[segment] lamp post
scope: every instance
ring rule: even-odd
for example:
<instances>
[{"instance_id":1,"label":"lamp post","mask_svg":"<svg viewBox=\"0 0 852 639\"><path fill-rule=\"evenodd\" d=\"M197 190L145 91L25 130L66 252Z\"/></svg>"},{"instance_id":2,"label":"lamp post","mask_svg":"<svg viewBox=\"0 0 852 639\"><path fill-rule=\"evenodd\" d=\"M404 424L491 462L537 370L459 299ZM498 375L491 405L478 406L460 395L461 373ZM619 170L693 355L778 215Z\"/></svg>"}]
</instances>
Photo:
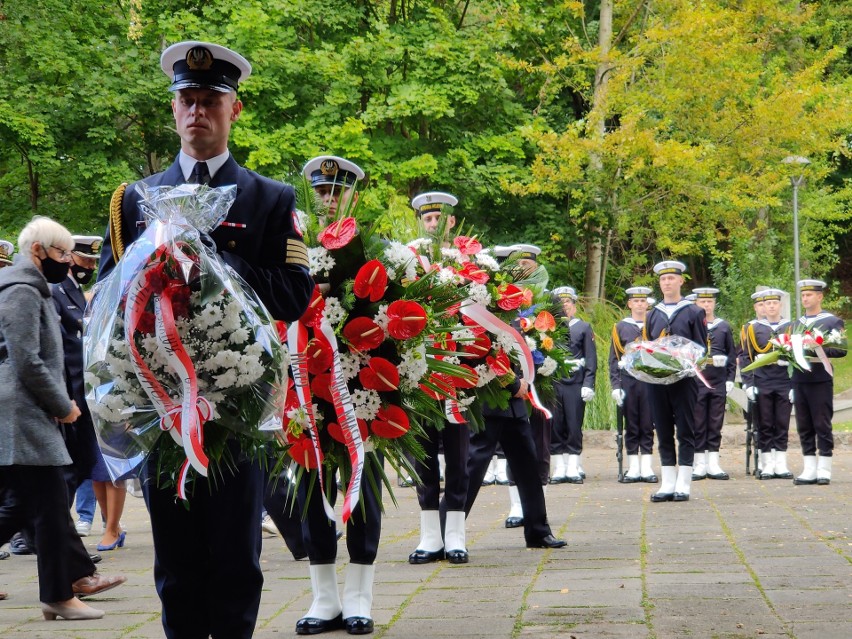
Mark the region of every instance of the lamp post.
<instances>
[{"instance_id":1,"label":"lamp post","mask_svg":"<svg viewBox=\"0 0 852 639\"><path fill-rule=\"evenodd\" d=\"M798 188L803 185L805 178L803 173L797 176L791 176L790 181L793 188L793 232L794 236L793 240L794 244L794 285L793 289L796 302L796 319L801 316L801 300L797 287L800 280L799 230L798 221ZM789 156L783 159L783 163L797 165L802 169L811 163L807 158L800 156Z\"/></svg>"}]
</instances>

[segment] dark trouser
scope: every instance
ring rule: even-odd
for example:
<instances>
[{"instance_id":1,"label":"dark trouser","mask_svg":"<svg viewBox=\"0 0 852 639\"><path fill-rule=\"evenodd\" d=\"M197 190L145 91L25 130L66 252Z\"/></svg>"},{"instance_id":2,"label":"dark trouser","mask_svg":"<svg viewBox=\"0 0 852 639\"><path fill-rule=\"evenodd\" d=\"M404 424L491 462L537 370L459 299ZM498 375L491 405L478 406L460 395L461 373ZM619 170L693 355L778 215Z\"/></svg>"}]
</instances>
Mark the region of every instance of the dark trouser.
<instances>
[{"instance_id":1,"label":"dark trouser","mask_svg":"<svg viewBox=\"0 0 852 639\"><path fill-rule=\"evenodd\" d=\"M647 384L624 375L622 379L622 389L625 393L623 410L625 425L625 433L624 438L627 454L634 455L638 453L649 454L653 453L654 429L648 393Z\"/></svg>"},{"instance_id":2,"label":"dark trouser","mask_svg":"<svg viewBox=\"0 0 852 639\"><path fill-rule=\"evenodd\" d=\"M550 448L552 439L553 419L547 419L543 413L537 409L533 407L529 418L531 426L532 435L535 446L538 465L538 473L542 486L549 485L551 456ZM554 414L555 408L555 404L549 404L545 406ZM511 473L507 471L510 481L515 483Z\"/></svg>"},{"instance_id":3,"label":"dark trouser","mask_svg":"<svg viewBox=\"0 0 852 639\"><path fill-rule=\"evenodd\" d=\"M295 489L289 480L286 469L279 474L269 476L263 502L263 506L279 531L291 553L296 557L303 557L307 554L303 540L301 514L297 502Z\"/></svg>"},{"instance_id":4,"label":"dark trouser","mask_svg":"<svg viewBox=\"0 0 852 639\"><path fill-rule=\"evenodd\" d=\"M57 466L31 466L15 465L0 467L0 484L3 488L3 502L0 506L0 545L7 543L15 533L27 524L32 524L35 532L35 545L39 583L39 600L45 603L55 603L69 600L73 597L72 582L95 573L95 568L75 528L69 512L69 505L63 467Z\"/></svg>"},{"instance_id":5,"label":"dark trouser","mask_svg":"<svg viewBox=\"0 0 852 639\"><path fill-rule=\"evenodd\" d=\"M498 441L502 446L517 486L524 514L524 531L526 542L535 542L550 534L551 530L548 524L543 490L538 470L537 458L529 421L526 417L522 418L484 416L485 425L482 431L471 434L470 453L468 461L469 481L465 512L469 515L480 489L490 461L494 454ZM442 502L441 511L446 510Z\"/></svg>"},{"instance_id":6,"label":"dark trouser","mask_svg":"<svg viewBox=\"0 0 852 639\"><path fill-rule=\"evenodd\" d=\"M648 388L661 462L661 466L692 466L694 459L694 409L697 392L696 380L690 377L670 385L649 384ZM675 429L677 433L678 446L676 452L675 445Z\"/></svg>"},{"instance_id":7,"label":"dark trouser","mask_svg":"<svg viewBox=\"0 0 852 639\"><path fill-rule=\"evenodd\" d=\"M799 436L803 455L808 456L815 455L818 449L821 456L829 457L833 455L834 442L832 428L833 406L833 381L812 383L793 383L797 429Z\"/></svg>"},{"instance_id":8,"label":"dark trouser","mask_svg":"<svg viewBox=\"0 0 852 639\"><path fill-rule=\"evenodd\" d=\"M758 393L756 397L757 409L756 413L760 422L757 426L759 449L766 454L773 449L780 451L786 451L788 447L789 426L792 409L792 405L789 400L789 390L766 390L758 387Z\"/></svg>"},{"instance_id":9,"label":"dark trouser","mask_svg":"<svg viewBox=\"0 0 852 639\"><path fill-rule=\"evenodd\" d=\"M571 454L578 455L582 453L583 441L582 429L585 412L585 402L582 401L581 394L582 385L578 383L574 384L563 384L558 382L553 385L556 395L555 410L553 414L553 424L551 445L550 450L552 454Z\"/></svg>"},{"instance_id":10,"label":"dark trouser","mask_svg":"<svg viewBox=\"0 0 852 639\"><path fill-rule=\"evenodd\" d=\"M470 432L467 424L454 424L445 422L444 428L440 430L430 426L424 429L426 438L419 440L426 454L424 459L415 463L415 469L422 482L417 488L418 499L421 510L438 510L440 503L440 485L438 455L441 442L443 445L443 452L446 461L444 490L447 509L453 511L464 511L468 488L468 470L467 465L470 441Z\"/></svg>"},{"instance_id":11,"label":"dark trouser","mask_svg":"<svg viewBox=\"0 0 852 639\"><path fill-rule=\"evenodd\" d=\"M263 579L259 561L261 546L261 507L265 483L265 473L259 462L242 459L236 463L235 471L223 470L223 477L207 479L196 476L191 487L192 493L187 505L177 498L175 486L159 488L156 484L157 458L153 456L148 460L143 488L145 499L150 513L155 555L154 574L157 591L162 603L162 622L167 639L248 639L253 635L260 602Z\"/></svg>"},{"instance_id":12,"label":"dark trouser","mask_svg":"<svg viewBox=\"0 0 852 639\"><path fill-rule=\"evenodd\" d=\"M719 452L721 443L721 436L725 413L726 403L726 395L724 385L709 390L704 384L697 384L697 396L694 414L694 443L695 450L703 453L704 451Z\"/></svg>"},{"instance_id":13,"label":"dark trouser","mask_svg":"<svg viewBox=\"0 0 852 639\"><path fill-rule=\"evenodd\" d=\"M377 554L381 532L381 481L378 475L378 465L384 461L372 453L368 453L361 484L360 499L346 525L346 543L351 563L369 565L374 563ZM302 525L304 542L311 564L334 564L337 556L337 537L336 522L328 519L324 510L316 470L303 476L298 489L299 508L301 513L306 508L306 515ZM325 487L332 507L336 501L337 489L334 469L326 469ZM371 471L376 483L371 482L369 476ZM374 465L373 471L368 470L368 465Z\"/></svg>"}]
</instances>

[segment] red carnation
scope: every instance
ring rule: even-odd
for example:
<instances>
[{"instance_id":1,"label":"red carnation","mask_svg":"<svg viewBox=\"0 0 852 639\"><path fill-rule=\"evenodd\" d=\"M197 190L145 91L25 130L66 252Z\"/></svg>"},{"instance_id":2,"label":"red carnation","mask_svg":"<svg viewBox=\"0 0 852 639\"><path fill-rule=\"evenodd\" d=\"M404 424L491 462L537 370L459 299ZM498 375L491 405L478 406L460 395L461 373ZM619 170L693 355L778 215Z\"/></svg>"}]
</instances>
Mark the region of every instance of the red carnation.
<instances>
[{"instance_id":1,"label":"red carnation","mask_svg":"<svg viewBox=\"0 0 852 639\"><path fill-rule=\"evenodd\" d=\"M356 317L348 322L343 329L343 335L349 343L355 350L362 351L368 351L378 347L384 341L385 337L383 330L371 319L367 317Z\"/></svg>"},{"instance_id":2,"label":"red carnation","mask_svg":"<svg viewBox=\"0 0 852 639\"><path fill-rule=\"evenodd\" d=\"M314 338L308 342L305 353L306 355L308 369L309 373L316 375L328 371L331 366L333 359L333 352L331 347L327 341Z\"/></svg>"},{"instance_id":3,"label":"red carnation","mask_svg":"<svg viewBox=\"0 0 852 639\"><path fill-rule=\"evenodd\" d=\"M398 369L395 365L386 359L378 357L372 357L369 361L367 367L363 368L359 371L359 380L364 388L381 392L387 392L397 390L399 386L400 380Z\"/></svg>"},{"instance_id":4,"label":"red carnation","mask_svg":"<svg viewBox=\"0 0 852 639\"><path fill-rule=\"evenodd\" d=\"M353 290L354 294L361 299L369 297L371 302L377 302L383 297L387 287L388 279L386 270L382 263L378 260L374 259L363 265L358 272L355 278Z\"/></svg>"},{"instance_id":5,"label":"red carnation","mask_svg":"<svg viewBox=\"0 0 852 639\"><path fill-rule=\"evenodd\" d=\"M322 316L325 306L325 302L318 285L314 289L309 305L305 312L301 318L302 323L308 326L315 327L320 324Z\"/></svg>"},{"instance_id":6,"label":"red carnation","mask_svg":"<svg viewBox=\"0 0 852 639\"><path fill-rule=\"evenodd\" d=\"M408 432L410 428L410 424L408 416L402 408L394 405L388 404L379 409L376 418L370 425L371 430L375 435L389 439L397 438Z\"/></svg>"},{"instance_id":7,"label":"red carnation","mask_svg":"<svg viewBox=\"0 0 852 639\"><path fill-rule=\"evenodd\" d=\"M405 340L410 339L420 334L427 324L426 312L421 305L416 302L403 300L398 300L390 304L387 310L387 315L389 319L388 332L393 338L400 340Z\"/></svg>"},{"instance_id":8,"label":"red carnation","mask_svg":"<svg viewBox=\"0 0 852 639\"><path fill-rule=\"evenodd\" d=\"M324 248L330 250L342 248L348 244L355 236L357 232L357 225L355 219L351 217L347 217L331 224L318 234L318 239Z\"/></svg>"},{"instance_id":9,"label":"red carnation","mask_svg":"<svg viewBox=\"0 0 852 639\"><path fill-rule=\"evenodd\" d=\"M477 253L482 250L482 246L480 242L474 238L465 236L457 236L453 241L454 245L458 248L463 255L472 255Z\"/></svg>"},{"instance_id":10,"label":"red carnation","mask_svg":"<svg viewBox=\"0 0 852 639\"><path fill-rule=\"evenodd\" d=\"M524 294L522 290L513 284L504 284L497 288L498 297L497 306L506 311L518 309L524 301L523 296Z\"/></svg>"},{"instance_id":11,"label":"red carnation","mask_svg":"<svg viewBox=\"0 0 852 639\"><path fill-rule=\"evenodd\" d=\"M468 262L460 269L454 269L457 274L466 279L478 284L484 284L488 282L490 278L489 273L472 262Z\"/></svg>"}]
</instances>

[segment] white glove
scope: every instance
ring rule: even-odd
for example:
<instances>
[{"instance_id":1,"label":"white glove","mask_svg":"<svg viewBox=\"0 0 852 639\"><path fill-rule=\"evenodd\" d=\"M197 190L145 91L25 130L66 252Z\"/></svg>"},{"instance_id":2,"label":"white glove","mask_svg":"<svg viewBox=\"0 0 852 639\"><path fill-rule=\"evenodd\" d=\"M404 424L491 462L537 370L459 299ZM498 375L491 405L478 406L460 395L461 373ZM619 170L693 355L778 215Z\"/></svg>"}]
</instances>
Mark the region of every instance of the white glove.
<instances>
[{"instance_id":1,"label":"white glove","mask_svg":"<svg viewBox=\"0 0 852 639\"><path fill-rule=\"evenodd\" d=\"M616 402L617 406L622 407L626 396L625 390L621 389L613 389L611 394L614 401Z\"/></svg>"},{"instance_id":2,"label":"white glove","mask_svg":"<svg viewBox=\"0 0 852 639\"><path fill-rule=\"evenodd\" d=\"M726 367L728 359L726 355L712 355L712 362L714 367Z\"/></svg>"},{"instance_id":3,"label":"white glove","mask_svg":"<svg viewBox=\"0 0 852 639\"><path fill-rule=\"evenodd\" d=\"M725 384L726 394L730 394L732 391L734 387L734 382L732 381L727 381Z\"/></svg>"},{"instance_id":4,"label":"white glove","mask_svg":"<svg viewBox=\"0 0 852 639\"><path fill-rule=\"evenodd\" d=\"M791 404L794 403L794 391L792 388L789 392L788 397Z\"/></svg>"},{"instance_id":5,"label":"white glove","mask_svg":"<svg viewBox=\"0 0 852 639\"><path fill-rule=\"evenodd\" d=\"M755 401L758 394L758 389L753 386L745 386L745 393L749 401Z\"/></svg>"},{"instance_id":6,"label":"white glove","mask_svg":"<svg viewBox=\"0 0 852 639\"><path fill-rule=\"evenodd\" d=\"M583 402L588 402L594 397L595 393L593 389L588 387L581 387L581 398Z\"/></svg>"}]
</instances>

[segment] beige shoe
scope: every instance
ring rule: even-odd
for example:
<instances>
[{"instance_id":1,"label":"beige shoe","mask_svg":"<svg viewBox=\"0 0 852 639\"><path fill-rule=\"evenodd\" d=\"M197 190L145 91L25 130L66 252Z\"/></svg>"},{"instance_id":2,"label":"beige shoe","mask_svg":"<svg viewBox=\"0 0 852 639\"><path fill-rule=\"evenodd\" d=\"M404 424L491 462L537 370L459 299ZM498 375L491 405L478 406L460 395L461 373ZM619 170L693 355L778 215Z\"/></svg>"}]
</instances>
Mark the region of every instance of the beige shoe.
<instances>
[{"instance_id":1,"label":"beige shoe","mask_svg":"<svg viewBox=\"0 0 852 639\"><path fill-rule=\"evenodd\" d=\"M54 620L58 617L68 620L88 620L104 618L105 612L88 606L76 599L71 600L81 605L74 605L67 602L47 603L42 603L42 611L45 620Z\"/></svg>"}]
</instances>

